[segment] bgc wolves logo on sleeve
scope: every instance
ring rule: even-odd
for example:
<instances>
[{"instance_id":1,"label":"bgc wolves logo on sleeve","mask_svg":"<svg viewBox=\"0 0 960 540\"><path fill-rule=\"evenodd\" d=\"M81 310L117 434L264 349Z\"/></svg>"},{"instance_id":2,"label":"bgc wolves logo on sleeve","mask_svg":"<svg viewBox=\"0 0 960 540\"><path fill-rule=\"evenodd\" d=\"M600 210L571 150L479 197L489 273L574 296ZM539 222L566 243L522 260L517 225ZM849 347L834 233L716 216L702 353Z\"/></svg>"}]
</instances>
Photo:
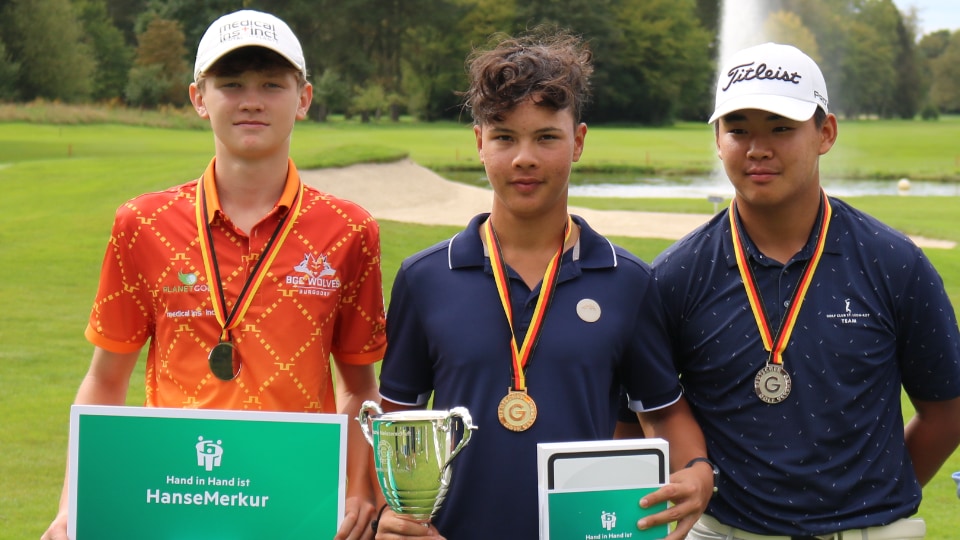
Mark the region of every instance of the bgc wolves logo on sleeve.
<instances>
[{"instance_id":1,"label":"bgc wolves logo on sleeve","mask_svg":"<svg viewBox=\"0 0 960 540\"><path fill-rule=\"evenodd\" d=\"M295 274L286 276L286 283L295 287L300 294L327 296L340 288L341 282L337 275L337 270L330 265L325 255L315 256L306 252L302 261L293 268Z\"/></svg>"}]
</instances>

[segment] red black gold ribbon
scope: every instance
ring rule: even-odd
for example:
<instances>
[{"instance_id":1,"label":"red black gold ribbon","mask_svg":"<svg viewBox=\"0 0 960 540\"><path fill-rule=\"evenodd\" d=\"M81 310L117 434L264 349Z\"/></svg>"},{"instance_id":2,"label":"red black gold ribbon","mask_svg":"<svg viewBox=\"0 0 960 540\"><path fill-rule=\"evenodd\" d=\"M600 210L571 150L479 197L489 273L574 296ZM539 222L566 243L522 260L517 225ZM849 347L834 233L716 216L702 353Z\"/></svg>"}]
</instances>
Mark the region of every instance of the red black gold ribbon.
<instances>
[{"instance_id":1,"label":"red black gold ribbon","mask_svg":"<svg viewBox=\"0 0 960 540\"><path fill-rule=\"evenodd\" d=\"M288 234L292 229L300 210L304 185L300 183L293 207L279 222L248 276L232 309L227 314L227 305L214 247L212 232L204 187L206 178L200 178L197 189L196 218L200 249L206 275L208 279L210 296L216 317L222 328L220 342L230 341L230 330L238 326L252 302L259 287ZM212 175L212 165L208 171Z\"/></svg>"},{"instance_id":2,"label":"red black gold ribbon","mask_svg":"<svg viewBox=\"0 0 960 540\"><path fill-rule=\"evenodd\" d=\"M776 364L783 364L783 353L789 341L807 291L811 283L825 247L832 211L829 199L821 189L823 211L820 216L819 235L812 257L808 262L784 317L775 335L772 332L760 295L759 289L747 259L742 233L739 228L735 216L736 203L735 198L731 203L729 214L733 243L737 264L751 308L763 341L764 347L770 354L769 362Z\"/></svg>"},{"instance_id":3,"label":"red black gold ribbon","mask_svg":"<svg viewBox=\"0 0 960 540\"><path fill-rule=\"evenodd\" d=\"M569 240L573 227L572 219L568 214L563 239L558 250L546 267L539 295L530 326L524 337L522 344L518 347L513 321L512 305L510 300L509 281L500 245L489 217L480 229L488 249L491 260L491 265L500 299L511 331L513 390L523 391L526 389L525 376L525 368L535 348L541 332L547 309L552 299L560 269L560 263L565 244Z\"/></svg>"}]
</instances>

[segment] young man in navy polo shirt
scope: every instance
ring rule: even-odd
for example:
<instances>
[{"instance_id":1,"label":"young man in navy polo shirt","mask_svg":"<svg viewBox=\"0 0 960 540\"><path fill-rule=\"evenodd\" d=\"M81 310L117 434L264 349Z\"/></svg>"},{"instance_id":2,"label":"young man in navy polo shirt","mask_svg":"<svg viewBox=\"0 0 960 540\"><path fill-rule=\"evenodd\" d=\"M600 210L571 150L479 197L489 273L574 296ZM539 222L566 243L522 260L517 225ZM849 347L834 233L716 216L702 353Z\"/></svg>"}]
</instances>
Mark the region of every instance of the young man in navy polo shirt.
<instances>
[{"instance_id":1,"label":"young man in navy polo shirt","mask_svg":"<svg viewBox=\"0 0 960 540\"><path fill-rule=\"evenodd\" d=\"M829 151L837 139L837 118L829 112L826 86L816 62L794 47L769 43L736 52L721 70L714 115L717 151L736 193L731 207L657 257L653 265L666 310L684 391L705 434L710 457L719 469L719 491L688 538L696 540L781 538L923 539L925 527L921 519L908 519L919 509L921 489L960 443L960 341L955 314L936 271L918 247L900 233L824 193L820 185L819 157ZM917 411L905 428L899 403L903 387Z\"/></svg>"},{"instance_id":2,"label":"young man in navy polo shirt","mask_svg":"<svg viewBox=\"0 0 960 540\"><path fill-rule=\"evenodd\" d=\"M560 33L508 39L470 61L471 86L465 97L474 119L477 148L494 192L491 213L478 215L456 236L405 260L396 278L387 317L388 346L380 377L384 411L426 407L431 394L436 410L465 406L479 429L453 463L451 486L431 528L384 512L377 535L442 536L455 540L529 540L539 537L536 446L540 442L610 439L614 433L621 387L629 394L629 407L641 414L646 432L670 441L671 484L642 500L641 506L671 499L677 506L638 522L640 528L680 520L669 540L681 540L705 507L713 487L713 471L702 459L705 451L702 435L682 397L675 369L670 361L658 295L648 266L591 229L583 219L568 214L567 193L572 163L580 159L588 127L580 121L592 69L589 51L574 37Z\"/></svg>"}]
</instances>

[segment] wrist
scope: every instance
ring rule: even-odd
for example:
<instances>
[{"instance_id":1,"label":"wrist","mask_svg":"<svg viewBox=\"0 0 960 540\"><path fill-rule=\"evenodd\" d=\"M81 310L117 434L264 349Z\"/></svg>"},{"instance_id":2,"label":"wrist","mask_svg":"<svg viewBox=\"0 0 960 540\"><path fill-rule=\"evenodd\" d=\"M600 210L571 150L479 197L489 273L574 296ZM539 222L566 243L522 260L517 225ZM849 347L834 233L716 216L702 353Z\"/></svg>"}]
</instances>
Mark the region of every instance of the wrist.
<instances>
[{"instance_id":1,"label":"wrist","mask_svg":"<svg viewBox=\"0 0 960 540\"><path fill-rule=\"evenodd\" d=\"M689 461L684 468L691 468L700 463L702 463L710 467L712 474L713 486L712 493L715 494L718 492L718 488L719 470L715 464L706 457L696 457Z\"/></svg>"},{"instance_id":2,"label":"wrist","mask_svg":"<svg viewBox=\"0 0 960 540\"><path fill-rule=\"evenodd\" d=\"M380 521L384 512L388 508L388 504L384 503L380 508L378 512L377 517L373 520L372 520L370 525L372 530L375 534L377 533Z\"/></svg>"}]
</instances>

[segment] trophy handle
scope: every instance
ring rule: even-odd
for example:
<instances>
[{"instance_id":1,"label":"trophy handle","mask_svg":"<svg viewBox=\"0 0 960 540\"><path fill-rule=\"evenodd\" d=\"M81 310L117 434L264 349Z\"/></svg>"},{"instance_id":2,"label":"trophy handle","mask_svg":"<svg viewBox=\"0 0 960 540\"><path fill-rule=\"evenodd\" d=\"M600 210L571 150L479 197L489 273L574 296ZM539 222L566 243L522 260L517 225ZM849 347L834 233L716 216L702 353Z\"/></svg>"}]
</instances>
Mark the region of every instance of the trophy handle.
<instances>
[{"instance_id":1,"label":"trophy handle","mask_svg":"<svg viewBox=\"0 0 960 540\"><path fill-rule=\"evenodd\" d=\"M443 467L444 469L448 467L452 461L469 441L473 431L478 428L473 424L471 415L467 409L463 407L455 407L449 410L448 420L452 418L459 418L464 426L462 438L451 453ZM448 423L448 429L453 429Z\"/></svg>"},{"instance_id":2,"label":"trophy handle","mask_svg":"<svg viewBox=\"0 0 960 540\"><path fill-rule=\"evenodd\" d=\"M382 415L383 412L380 406L375 402L370 400L362 402L357 419L361 426L362 433L370 445L373 446L374 442L372 437L371 416L370 412L373 411L377 415Z\"/></svg>"}]
</instances>

